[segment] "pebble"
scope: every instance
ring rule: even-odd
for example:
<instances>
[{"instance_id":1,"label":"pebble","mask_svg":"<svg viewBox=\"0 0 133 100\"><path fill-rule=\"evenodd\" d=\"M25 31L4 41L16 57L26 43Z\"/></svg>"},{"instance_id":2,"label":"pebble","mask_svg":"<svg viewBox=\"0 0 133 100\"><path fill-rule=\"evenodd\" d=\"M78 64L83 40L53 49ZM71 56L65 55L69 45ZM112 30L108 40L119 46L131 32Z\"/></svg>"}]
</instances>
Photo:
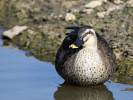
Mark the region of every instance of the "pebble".
<instances>
[{"instance_id":1,"label":"pebble","mask_svg":"<svg viewBox=\"0 0 133 100\"><path fill-rule=\"evenodd\" d=\"M71 8L72 6L77 4L77 1L64 1L63 3L62 1L62 6L65 6L67 8Z\"/></svg>"},{"instance_id":2,"label":"pebble","mask_svg":"<svg viewBox=\"0 0 133 100\"><path fill-rule=\"evenodd\" d=\"M75 15L71 13L67 13L65 19L66 21L75 20L76 20L76 19Z\"/></svg>"},{"instance_id":3,"label":"pebble","mask_svg":"<svg viewBox=\"0 0 133 100\"><path fill-rule=\"evenodd\" d=\"M100 0L98 1L104 1L102 2L107 3L108 0Z\"/></svg>"},{"instance_id":4,"label":"pebble","mask_svg":"<svg viewBox=\"0 0 133 100\"><path fill-rule=\"evenodd\" d=\"M36 34L34 31L29 29L28 32L28 33L32 35Z\"/></svg>"},{"instance_id":5,"label":"pebble","mask_svg":"<svg viewBox=\"0 0 133 100\"><path fill-rule=\"evenodd\" d=\"M130 0L126 2L128 6L129 7L133 7L133 0Z\"/></svg>"},{"instance_id":6,"label":"pebble","mask_svg":"<svg viewBox=\"0 0 133 100\"><path fill-rule=\"evenodd\" d=\"M88 14L89 14L94 10L92 9L85 9L82 11Z\"/></svg>"},{"instance_id":7,"label":"pebble","mask_svg":"<svg viewBox=\"0 0 133 100\"><path fill-rule=\"evenodd\" d=\"M113 3L118 5L124 3L123 1L119 0L114 0Z\"/></svg>"},{"instance_id":8,"label":"pebble","mask_svg":"<svg viewBox=\"0 0 133 100\"><path fill-rule=\"evenodd\" d=\"M103 1L99 0L94 0L96 1L92 1L85 5L86 8L95 8L102 5Z\"/></svg>"},{"instance_id":9,"label":"pebble","mask_svg":"<svg viewBox=\"0 0 133 100\"><path fill-rule=\"evenodd\" d=\"M106 14L107 15L111 14L109 13L115 10L119 10L123 8L124 8L125 5L114 5L116 6L112 6L107 9Z\"/></svg>"},{"instance_id":10,"label":"pebble","mask_svg":"<svg viewBox=\"0 0 133 100\"><path fill-rule=\"evenodd\" d=\"M107 12L98 12L97 15L99 17L104 18L104 17L106 13Z\"/></svg>"},{"instance_id":11,"label":"pebble","mask_svg":"<svg viewBox=\"0 0 133 100\"><path fill-rule=\"evenodd\" d=\"M27 29L27 26L15 26L15 27L11 29L6 31L2 34L3 36L4 37L8 37L6 38L13 39L14 38L22 32Z\"/></svg>"}]
</instances>

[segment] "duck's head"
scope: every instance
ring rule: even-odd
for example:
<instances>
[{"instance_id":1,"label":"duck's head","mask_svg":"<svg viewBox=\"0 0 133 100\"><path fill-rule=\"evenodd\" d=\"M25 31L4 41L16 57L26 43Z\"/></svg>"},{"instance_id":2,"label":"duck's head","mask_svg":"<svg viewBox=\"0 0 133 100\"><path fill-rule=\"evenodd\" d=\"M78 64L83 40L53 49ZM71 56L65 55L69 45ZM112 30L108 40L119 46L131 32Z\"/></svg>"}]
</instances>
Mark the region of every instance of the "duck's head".
<instances>
[{"instance_id":1,"label":"duck's head","mask_svg":"<svg viewBox=\"0 0 133 100\"><path fill-rule=\"evenodd\" d=\"M93 28L89 26L84 26L80 28L78 32L77 38L75 42L68 47L74 48L78 48L82 46L85 48L87 47L88 48L95 48L93 49L97 48L97 39L96 34Z\"/></svg>"}]
</instances>

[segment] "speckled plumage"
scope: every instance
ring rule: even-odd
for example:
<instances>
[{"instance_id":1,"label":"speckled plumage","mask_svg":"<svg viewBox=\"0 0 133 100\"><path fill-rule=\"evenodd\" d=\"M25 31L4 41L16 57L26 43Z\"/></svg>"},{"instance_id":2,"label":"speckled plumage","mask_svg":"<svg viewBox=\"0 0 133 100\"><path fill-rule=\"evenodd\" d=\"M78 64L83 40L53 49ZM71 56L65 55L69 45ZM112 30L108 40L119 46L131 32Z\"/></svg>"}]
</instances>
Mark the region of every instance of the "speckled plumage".
<instances>
[{"instance_id":1,"label":"speckled plumage","mask_svg":"<svg viewBox=\"0 0 133 100\"><path fill-rule=\"evenodd\" d=\"M56 69L59 75L67 82L72 84L83 85L83 86L88 85L96 85L101 84L108 80L116 68L116 60L115 56L113 52L110 48L108 44L105 39L101 37L98 33L96 33L97 41L97 49L95 50L90 49L81 47L76 49L69 48L70 45L76 41L78 34L79 36L78 31L83 27L70 27L67 29L71 29L75 30L73 31L67 35L59 49L56 55L56 59L55 63Z\"/></svg>"}]
</instances>

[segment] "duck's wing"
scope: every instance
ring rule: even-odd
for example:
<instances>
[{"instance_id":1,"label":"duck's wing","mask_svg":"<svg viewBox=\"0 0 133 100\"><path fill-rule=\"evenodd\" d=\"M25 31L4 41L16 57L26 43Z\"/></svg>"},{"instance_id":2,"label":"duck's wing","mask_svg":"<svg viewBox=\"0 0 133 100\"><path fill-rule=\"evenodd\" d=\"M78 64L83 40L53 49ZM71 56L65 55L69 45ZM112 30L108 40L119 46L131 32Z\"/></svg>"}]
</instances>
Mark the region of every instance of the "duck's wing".
<instances>
[{"instance_id":1,"label":"duck's wing","mask_svg":"<svg viewBox=\"0 0 133 100\"><path fill-rule=\"evenodd\" d=\"M66 67L71 67L72 66L72 62L74 58L77 53L82 47L81 47L77 49L73 49L69 47L70 45L76 41L79 28L80 27L68 27L65 29L72 29L72 32L68 33L67 34L67 35L63 41L63 42L59 49L58 50L56 55L56 59L55 63L56 69L59 74L61 74L60 71L61 73L62 69L65 69L62 67L68 68ZM64 64L67 63L67 65ZM63 76L62 74L61 76Z\"/></svg>"},{"instance_id":2,"label":"duck's wing","mask_svg":"<svg viewBox=\"0 0 133 100\"><path fill-rule=\"evenodd\" d=\"M113 50L109 47L109 45L106 40L97 33L96 34L98 42L97 40L98 45L97 43L98 47L98 49L99 53L102 58L103 62L104 60L105 66L110 67L112 67L112 71L116 70L116 57L114 53L113 54Z\"/></svg>"}]
</instances>

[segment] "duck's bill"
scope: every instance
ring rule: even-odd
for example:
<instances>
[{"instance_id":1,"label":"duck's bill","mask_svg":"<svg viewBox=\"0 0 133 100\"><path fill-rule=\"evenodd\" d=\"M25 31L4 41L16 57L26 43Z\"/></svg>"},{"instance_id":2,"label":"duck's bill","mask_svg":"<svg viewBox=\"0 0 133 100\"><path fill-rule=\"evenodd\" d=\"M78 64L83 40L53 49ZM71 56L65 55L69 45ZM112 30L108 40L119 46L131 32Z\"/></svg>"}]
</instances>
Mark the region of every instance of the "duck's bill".
<instances>
[{"instance_id":1,"label":"duck's bill","mask_svg":"<svg viewBox=\"0 0 133 100\"><path fill-rule=\"evenodd\" d=\"M74 42L74 43L69 46L69 47L74 48L78 48L82 46L83 43L84 42L78 39Z\"/></svg>"},{"instance_id":2,"label":"duck's bill","mask_svg":"<svg viewBox=\"0 0 133 100\"><path fill-rule=\"evenodd\" d=\"M76 46L77 45L72 44L68 47L71 48L80 48Z\"/></svg>"}]
</instances>

